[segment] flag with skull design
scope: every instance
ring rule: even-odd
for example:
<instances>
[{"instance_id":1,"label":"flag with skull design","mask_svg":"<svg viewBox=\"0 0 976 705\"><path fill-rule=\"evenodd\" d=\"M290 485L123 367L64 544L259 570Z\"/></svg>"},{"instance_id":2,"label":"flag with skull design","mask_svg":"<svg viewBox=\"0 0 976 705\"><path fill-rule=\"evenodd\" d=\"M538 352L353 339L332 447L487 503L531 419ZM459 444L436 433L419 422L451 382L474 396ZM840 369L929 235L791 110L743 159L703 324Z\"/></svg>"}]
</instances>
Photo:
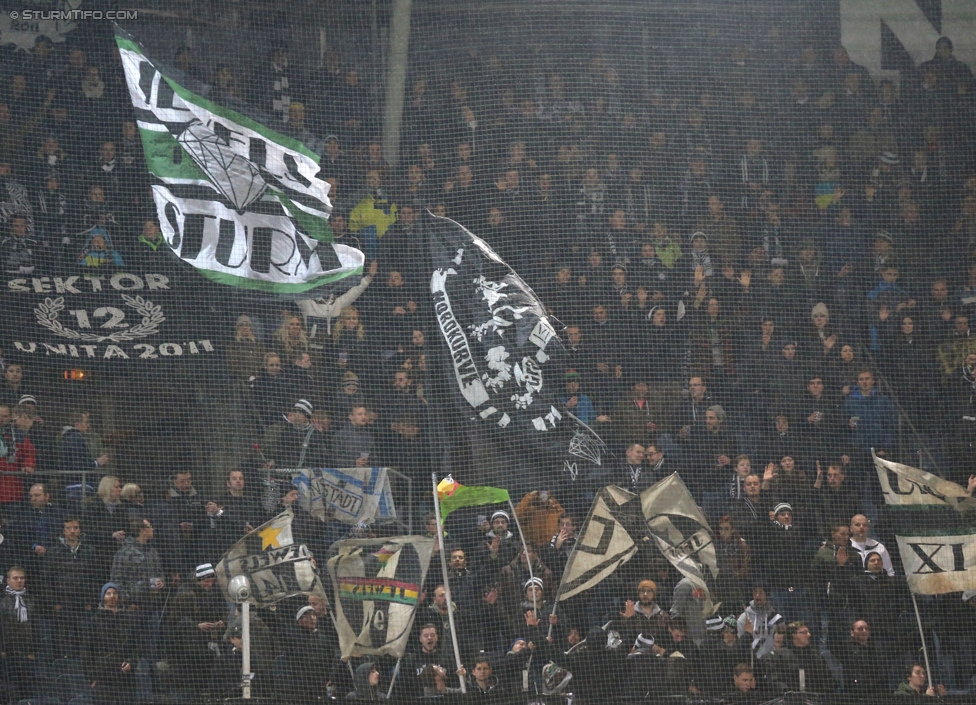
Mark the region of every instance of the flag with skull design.
<instances>
[{"instance_id":1,"label":"flag with skull design","mask_svg":"<svg viewBox=\"0 0 976 705\"><path fill-rule=\"evenodd\" d=\"M566 354L562 342L541 301L519 275L500 258L487 243L453 220L429 215L425 230L431 259L430 288L431 304L445 355L437 370L449 378L445 385L463 417L492 430L494 437L503 436L511 445L539 452L553 470L558 468L563 480L573 482L599 474L609 452L601 437L569 411L559 399L560 384L566 369Z\"/></svg>"}]
</instances>

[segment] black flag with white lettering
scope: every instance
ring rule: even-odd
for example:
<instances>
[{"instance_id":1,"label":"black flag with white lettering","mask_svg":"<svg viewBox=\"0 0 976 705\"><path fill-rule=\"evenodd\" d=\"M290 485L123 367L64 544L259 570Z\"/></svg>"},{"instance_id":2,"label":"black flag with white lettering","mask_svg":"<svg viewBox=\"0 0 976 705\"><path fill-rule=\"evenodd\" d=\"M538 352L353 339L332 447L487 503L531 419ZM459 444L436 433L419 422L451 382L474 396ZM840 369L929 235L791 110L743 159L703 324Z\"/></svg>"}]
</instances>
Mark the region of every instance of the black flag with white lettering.
<instances>
[{"instance_id":1,"label":"black flag with white lettering","mask_svg":"<svg viewBox=\"0 0 976 705\"><path fill-rule=\"evenodd\" d=\"M573 482L593 476L607 460L607 447L600 437L565 408L558 396L566 366L566 354L562 343L540 300L526 283L485 242L454 221L430 215L425 223L431 260L429 284L433 312L442 345L434 374L464 420L490 430L489 435L509 449L517 448L520 456L533 455L542 460L546 469L560 473L563 480Z\"/></svg>"},{"instance_id":2,"label":"black flag with white lettering","mask_svg":"<svg viewBox=\"0 0 976 705\"><path fill-rule=\"evenodd\" d=\"M220 344L223 333L215 323L209 307L215 304L213 292L207 292L211 302L202 303L197 280L187 281L161 253L151 263L124 268L110 265L56 274L44 272L6 274L2 283L6 292L5 305L0 316L3 324L0 345L8 357L34 367L43 365L100 369L157 365L168 363L207 363L214 359L224 359Z\"/></svg>"}]
</instances>

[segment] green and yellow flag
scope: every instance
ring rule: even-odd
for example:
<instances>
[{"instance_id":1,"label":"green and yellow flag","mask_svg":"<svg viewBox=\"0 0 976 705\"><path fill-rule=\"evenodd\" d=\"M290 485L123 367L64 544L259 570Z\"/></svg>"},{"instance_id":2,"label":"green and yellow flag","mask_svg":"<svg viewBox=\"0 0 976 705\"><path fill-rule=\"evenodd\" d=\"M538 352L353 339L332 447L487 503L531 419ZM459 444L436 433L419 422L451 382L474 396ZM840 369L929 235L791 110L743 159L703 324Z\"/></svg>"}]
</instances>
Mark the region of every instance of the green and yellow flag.
<instances>
[{"instance_id":1,"label":"green and yellow flag","mask_svg":"<svg viewBox=\"0 0 976 705\"><path fill-rule=\"evenodd\" d=\"M488 486L463 486L448 476L437 485L437 493L441 508L441 519L443 523L452 511L466 507L509 502L510 498L507 490Z\"/></svg>"}]
</instances>

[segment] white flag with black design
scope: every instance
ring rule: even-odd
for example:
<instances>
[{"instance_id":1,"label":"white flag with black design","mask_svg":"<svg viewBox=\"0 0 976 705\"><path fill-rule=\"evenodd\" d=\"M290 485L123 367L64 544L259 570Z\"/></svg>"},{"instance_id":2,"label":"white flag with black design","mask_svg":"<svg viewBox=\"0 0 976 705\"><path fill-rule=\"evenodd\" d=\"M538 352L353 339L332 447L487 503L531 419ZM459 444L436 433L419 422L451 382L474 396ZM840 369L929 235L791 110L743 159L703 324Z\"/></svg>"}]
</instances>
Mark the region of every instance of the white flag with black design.
<instances>
[{"instance_id":1,"label":"white flag with black design","mask_svg":"<svg viewBox=\"0 0 976 705\"><path fill-rule=\"evenodd\" d=\"M341 540L332 547L336 554L327 561L335 598L335 620L343 658L377 655L386 655L401 658L407 645L435 543L433 539L417 536L399 536L388 538Z\"/></svg>"},{"instance_id":2,"label":"white flag with black design","mask_svg":"<svg viewBox=\"0 0 976 705\"><path fill-rule=\"evenodd\" d=\"M332 208L328 196L329 184L318 177L319 157L299 141L271 129L257 119L208 100L192 80L147 58L142 47L117 27L116 38L152 182L153 195L162 235L174 253L209 279L230 286L292 296L338 282L362 271L364 256L359 249L336 243L327 220Z\"/></svg>"},{"instance_id":3,"label":"white flag with black design","mask_svg":"<svg viewBox=\"0 0 976 705\"><path fill-rule=\"evenodd\" d=\"M612 574L635 555L638 548L631 534L636 519L639 519L637 495L616 486L609 486L599 490L589 513L580 531L574 548L567 562L555 601L565 600L594 587Z\"/></svg>"},{"instance_id":4,"label":"white flag with black design","mask_svg":"<svg viewBox=\"0 0 976 705\"><path fill-rule=\"evenodd\" d=\"M549 464L560 469L566 480L586 479L607 461L607 447L600 437L567 409L558 399L567 362L564 347L542 303L529 286L481 239L451 219L428 215L424 224L431 260L429 284L432 306L443 345L443 363L435 366L450 378L445 382L459 412L481 425L510 445L519 444L543 455Z\"/></svg>"},{"instance_id":5,"label":"white flag with black design","mask_svg":"<svg viewBox=\"0 0 976 705\"><path fill-rule=\"evenodd\" d=\"M707 521L680 477L675 473L642 492L640 497L646 532L673 566L694 584L696 591L700 590L703 597L703 615L709 615L714 612L708 583L719 575L713 535Z\"/></svg>"},{"instance_id":6,"label":"white flag with black design","mask_svg":"<svg viewBox=\"0 0 976 705\"><path fill-rule=\"evenodd\" d=\"M268 522L251 531L233 545L222 557L215 569L218 583L228 600L237 601L237 596L228 593L231 580L240 575L246 579L249 590L247 602L257 607L270 606L285 598L301 594L314 594L326 597L313 555L306 545L297 540L293 533L292 523L294 518L290 508Z\"/></svg>"},{"instance_id":7,"label":"white flag with black design","mask_svg":"<svg viewBox=\"0 0 976 705\"><path fill-rule=\"evenodd\" d=\"M960 485L923 470L877 457L871 451L886 504L899 506L922 505L952 507L962 512L976 508L976 501L965 488Z\"/></svg>"},{"instance_id":8,"label":"white flag with black design","mask_svg":"<svg viewBox=\"0 0 976 705\"><path fill-rule=\"evenodd\" d=\"M897 535L897 541L909 588L917 594L942 594L976 589L976 528L965 531L927 535Z\"/></svg>"}]
</instances>

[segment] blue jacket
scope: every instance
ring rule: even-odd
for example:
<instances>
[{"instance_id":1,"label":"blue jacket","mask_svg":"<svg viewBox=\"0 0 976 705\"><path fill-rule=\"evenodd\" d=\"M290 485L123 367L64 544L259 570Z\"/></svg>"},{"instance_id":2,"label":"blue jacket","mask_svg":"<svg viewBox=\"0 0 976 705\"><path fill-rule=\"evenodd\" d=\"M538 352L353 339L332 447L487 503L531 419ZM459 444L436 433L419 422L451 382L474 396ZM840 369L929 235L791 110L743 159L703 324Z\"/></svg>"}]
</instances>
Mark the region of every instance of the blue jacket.
<instances>
[{"instance_id":1,"label":"blue jacket","mask_svg":"<svg viewBox=\"0 0 976 705\"><path fill-rule=\"evenodd\" d=\"M877 448L891 448L894 442L897 419L893 405L889 398L873 389L866 398L858 386L854 386L843 404L844 418L858 417L858 428L853 431L855 444L862 449Z\"/></svg>"},{"instance_id":2,"label":"blue jacket","mask_svg":"<svg viewBox=\"0 0 976 705\"><path fill-rule=\"evenodd\" d=\"M577 398L577 405L575 409L570 409L571 412L584 423L588 425L592 425L596 418L596 413L594 405L591 399L585 394L580 392L575 395ZM570 397L565 395L561 395L560 399L564 406Z\"/></svg>"},{"instance_id":3,"label":"blue jacket","mask_svg":"<svg viewBox=\"0 0 976 705\"><path fill-rule=\"evenodd\" d=\"M63 428L61 440L61 469L65 471L92 471L96 470L95 460L90 451L87 441L81 431L72 426Z\"/></svg>"},{"instance_id":4,"label":"blue jacket","mask_svg":"<svg viewBox=\"0 0 976 705\"><path fill-rule=\"evenodd\" d=\"M18 539L20 544L26 551L31 552L37 546L43 546L49 550L53 549L58 545L59 539L63 534L63 514L51 504L39 511L28 504L17 517L11 532Z\"/></svg>"}]
</instances>

